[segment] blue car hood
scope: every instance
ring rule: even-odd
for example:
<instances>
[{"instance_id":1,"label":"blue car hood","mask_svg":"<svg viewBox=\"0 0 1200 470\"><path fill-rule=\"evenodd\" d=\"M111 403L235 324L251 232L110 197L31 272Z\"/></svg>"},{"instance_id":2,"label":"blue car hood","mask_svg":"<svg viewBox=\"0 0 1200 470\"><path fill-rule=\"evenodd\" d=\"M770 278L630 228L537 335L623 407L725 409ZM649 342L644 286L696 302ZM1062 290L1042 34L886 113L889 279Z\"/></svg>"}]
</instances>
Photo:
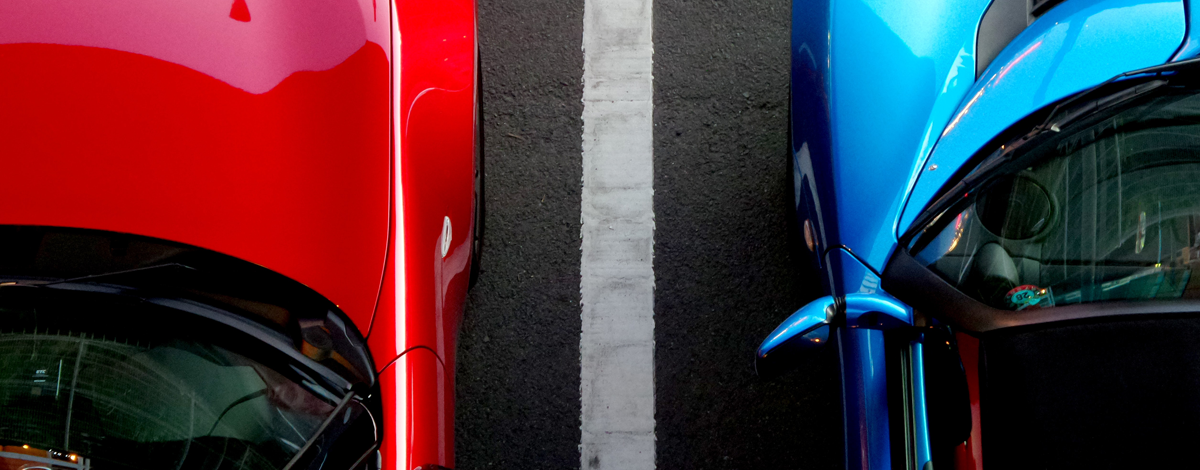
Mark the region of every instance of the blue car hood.
<instances>
[{"instance_id":1,"label":"blue car hood","mask_svg":"<svg viewBox=\"0 0 1200 470\"><path fill-rule=\"evenodd\" d=\"M1021 118L1050 103L1100 83L1120 73L1169 61L1179 48L1187 31L1183 1L1069 0L1053 8L1017 36L975 80L975 48L977 27L990 2L983 0L935 0L920 2L889 2L885 0L832 0L825 11L815 11L817 20L803 18L804 8L795 9L793 20L793 150L799 194L808 191L822 251L840 247L851 256L827 256L824 261L834 293L871 292L879 286L877 278L896 247L897 239L953 173L987 142Z\"/></svg>"},{"instance_id":2,"label":"blue car hood","mask_svg":"<svg viewBox=\"0 0 1200 470\"><path fill-rule=\"evenodd\" d=\"M952 174L994 137L1030 113L1073 94L1090 88L1120 73L1166 63L1179 48L1187 29L1182 1L1134 2L1123 0L1107 0L1095 2L1067 2L1050 12L1016 38L984 72L968 94L969 98L943 130L941 137L928 161L923 165L899 224L903 232L950 178Z\"/></svg>"}]
</instances>

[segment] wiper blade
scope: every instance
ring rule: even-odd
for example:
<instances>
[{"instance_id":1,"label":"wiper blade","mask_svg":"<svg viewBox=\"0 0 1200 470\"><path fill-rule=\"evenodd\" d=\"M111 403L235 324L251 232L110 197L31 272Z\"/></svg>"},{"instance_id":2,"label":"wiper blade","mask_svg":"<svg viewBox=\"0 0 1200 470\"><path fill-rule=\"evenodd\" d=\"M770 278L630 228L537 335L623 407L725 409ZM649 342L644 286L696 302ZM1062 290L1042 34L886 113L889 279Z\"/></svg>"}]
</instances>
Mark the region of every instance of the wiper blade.
<instances>
[{"instance_id":1,"label":"wiper blade","mask_svg":"<svg viewBox=\"0 0 1200 470\"><path fill-rule=\"evenodd\" d=\"M291 470L305 455L320 437L326 432L330 425L345 407L349 405L355 395L355 391L351 390L345 395L331 413L322 423L315 433L311 436L293 457L281 470Z\"/></svg>"},{"instance_id":2,"label":"wiper blade","mask_svg":"<svg viewBox=\"0 0 1200 470\"><path fill-rule=\"evenodd\" d=\"M1143 75L1157 75L1161 77L1167 72L1178 72L1194 68L1200 68L1200 57L1122 73L1086 90L1079 92L1057 104L1046 116L1041 123L1033 127L1030 131L1011 140L972 170L960 182L966 186L974 186L982 179L986 179L996 167L1006 164L1015 156L1021 153L1015 150L1048 132L1059 133L1061 129L1078 120L1094 114L1100 110L1124 103L1169 84L1169 79L1165 78L1146 82L1139 82L1125 89L1107 92L1095 97L1109 85L1121 79Z\"/></svg>"},{"instance_id":3,"label":"wiper blade","mask_svg":"<svg viewBox=\"0 0 1200 470\"><path fill-rule=\"evenodd\" d=\"M1084 108L1071 108L1077 103L1108 85L1121 79L1142 75L1162 75L1169 72L1179 72L1195 67L1200 67L1200 57L1196 58L1149 67L1119 74L1101 83L1071 97L1057 105L1046 117L1042 124L1034 128L1035 132L1056 131L1059 126L1083 115L1087 114L1103 105L1107 105L1134 97L1162 86L1166 82L1153 82L1132 88L1128 94L1114 94L1111 99L1102 99L1093 101L1092 105ZM1068 109L1074 110L1064 120L1057 122L1052 122L1061 112Z\"/></svg>"},{"instance_id":4,"label":"wiper blade","mask_svg":"<svg viewBox=\"0 0 1200 470\"><path fill-rule=\"evenodd\" d=\"M129 269L109 272L89 275L73 278L37 284L40 286L44 286L67 283L72 283L120 275L137 272L161 269L171 267L178 267L193 271L197 270L192 267L178 263L165 263L161 264Z\"/></svg>"}]
</instances>

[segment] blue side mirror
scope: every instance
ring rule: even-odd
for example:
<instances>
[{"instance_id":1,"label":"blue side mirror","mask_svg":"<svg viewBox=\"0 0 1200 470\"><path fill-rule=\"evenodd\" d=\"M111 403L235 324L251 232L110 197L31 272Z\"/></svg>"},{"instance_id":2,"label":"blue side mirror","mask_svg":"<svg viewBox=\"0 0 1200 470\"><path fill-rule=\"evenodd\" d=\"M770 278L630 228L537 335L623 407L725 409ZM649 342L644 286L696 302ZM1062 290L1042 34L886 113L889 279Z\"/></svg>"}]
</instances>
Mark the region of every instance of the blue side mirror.
<instances>
[{"instance_id":1,"label":"blue side mirror","mask_svg":"<svg viewBox=\"0 0 1200 470\"><path fill-rule=\"evenodd\" d=\"M757 350L755 360L755 367L758 374L765 377L773 376L789 369L796 363L795 359L803 352L817 349L829 342L830 326L840 311L837 301L833 296L826 296L815 300L804 306L790 316L770 334Z\"/></svg>"},{"instance_id":2,"label":"blue side mirror","mask_svg":"<svg viewBox=\"0 0 1200 470\"><path fill-rule=\"evenodd\" d=\"M861 293L848 294L845 298L846 325L850 328L860 328L886 330L904 326L913 326L913 313L911 307L885 293L878 292L869 294Z\"/></svg>"},{"instance_id":3,"label":"blue side mirror","mask_svg":"<svg viewBox=\"0 0 1200 470\"><path fill-rule=\"evenodd\" d=\"M889 329L913 324L912 308L884 293L853 293L843 298L841 302L829 295L812 301L791 315L767 337L756 352L755 365L759 376L772 376L794 367L802 353L820 348L829 342L831 328L843 313L845 326L852 328Z\"/></svg>"}]
</instances>

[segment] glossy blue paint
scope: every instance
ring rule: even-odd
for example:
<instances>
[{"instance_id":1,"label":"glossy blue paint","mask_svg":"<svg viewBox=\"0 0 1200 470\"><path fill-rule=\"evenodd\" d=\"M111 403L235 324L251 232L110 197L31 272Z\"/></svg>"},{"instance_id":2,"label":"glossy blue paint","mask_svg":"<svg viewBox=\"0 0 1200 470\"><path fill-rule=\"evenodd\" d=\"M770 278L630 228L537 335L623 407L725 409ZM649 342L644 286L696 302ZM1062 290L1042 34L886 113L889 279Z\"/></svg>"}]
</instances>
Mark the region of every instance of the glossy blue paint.
<instances>
[{"instance_id":1,"label":"glossy blue paint","mask_svg":"<svg viewBox=\"0 0 1200 470\"><path fill-rule=\"evenodd\" d=\"M845 427L846 457L845 466L846 470L887 469L891 467L886 384L883 332L879 330L838 328L837 335L842 369L843 415Z\"/></svg>"},{"instance_id":2,"label":"glossy blue paint","mask_svg":"<svg viewBox=\"0 0 1200 470\"><path fill-rule=\"evenodd\" d=\"M874 294L854 293L846 295L844 299L845 304L846 324L849 328L865 328L885 330L905 326L911 326L913 322L912 308L880 290Z\"/></svg>"},{"instance_id":3,"label":"glossy blue paint","mask_svg":"<svg viewBox=\"0 0 1200 470\"><path fill-rule=\"evenodd\" d=\"M880 272L893 249L896 237L889 221L894 220L922 156L973 83L973 54L976 27L988 0L899 2L879 0L833 0L830 11L828 91L830 152L818 153L810 146L828 246L847 245L868 265ZM804 129L796 129L796 136L806 135ZM802 145L804 138L794 140Z\"/></svg>"},{"instance_id":4,"label":"glossy blue paint","mask_svg":"<svg viewBox=\"0 0 1200 470\"><path fill-rule=\"evenodd\" d=\"M824 205L816 181L829 181L828 166L831 149L831 137L829 129L829 39L830 3L825 1L792 1L791 100L790 110L791 154L793 161L793 186L795 191L796 217L798 221L809 220L815 229L817 249L809 262L828 274L822 277L823 289L831 293L832 286L831 271L820 261L828 245L824 212L833 210L831 196L826 189L824 196L827 200ZM814 165L814 154L820 166Z\"/></svg>"},{"instance_id":5,"label":"glossy blue paint","mask_svg":"<svg viewBox=\"0 0 1200 470\"><path fill-rule=\"evenodd\" d=\"M1062 3L1037 20L1007 46L985 71L971 91L969 100L963 104L947 126L914 187L899 224L900 230L905 231L951 176L992 138L1035 110L1075 93L1087 89L1123 72L1165 63L1181 45L1186 27L1182 1L1107 0L1095 1L1074 0ZM938 170L928 170L937 164Z\"/></svg>"},{"instance_id":6,"label":"glossy blue paint","mask_svg":"<svg viewBox=\"0 0 1200 470\"><path fill-rule=\"evenodd\" d=\"M915 440L915 455L917 462L917 468L924 468L924 465L932 459L932 453L930 445L926 400L922 337L917 340L910 342L911 357L913 414L916 425L914 440Z\"/></svg>"},{"instance_id":7,"label":"glossy blue paint","mask_svg":"<svg viewBox=\"0 0 1200 470\"><path fill-rule=\"evenodd\" d=\"M767 339L761 344L756 353L757 358L765 358L778 347L790 342L802 349L813 349L823 346L828 343L829 329L821 327L827 327L836 314L834 297L824 296L811 302L795 312L769 335Z\"/></svg>"},{"instance_id":8,"label":"glossy blue paint","mask_svg":"<svg viewBox=\"0 0 1200 470\"><path fill-rule=\"evenodd\" d=\"M827 2L793 2L792 71L792 150L798 219L809 219L817 230L819 253L839 244L851 247L860 258L839 247L826 252L823 281L826 291L836 295L881 293L878 276L896 243L895 221L904 198L936 136L973 83L975 29L988 0L936 0L917 2L834 0ZM871 330L839 330L842 367L847 469L890 468L890 459L882 332Z\"/></svg>"},{"instance_id":9,"label":"glossy blue paint","mask_svg":"<svg viewBox=\"0 0 1200 470\"><path fill-rule=\"evenodd\" d=\"M843 297L849 294L856 293L871 294L879 291L881 281L878 272L868 266L859 258L843 247L837 247L826 253L826 264L833 275L833 290L834 295Z\"/></svg>"},{"instance_id":10,"label":"glossy blue paint","mask_svg":"<svg viewBox=\"0 0 1200 470\"><path fill-rule=\"evenodd\" d=\"M789 342L803 349L813 349L824 346L828 341L828 328L822 328L830 324L838 312L835 299L831 296L824 296L805 305L790 316L772 332L756 351L757 358L764 358L777 348ZM847 327L885 330L893 328L912 325L913 319L911 308L881 290L874 293L850 293L843 298L843 306Z\"/></svg>"},{"instance_id":11,"label":"glossy blue paint","mask_svg":"<svg viewBox=\"0 0 1200 470\"><path fill-rule=\"evenodd\" d=\"M1187 35L1179 49L1172 58L1171 61L1176 61L1185 60L1197 57L1200 53L1200 16L1197 9L1200 8L1200 0L1185 0L1185 9L1187 16Z\"/></svg>"},{"instance_id":12,"label":"glossy blue paint","mask_svg":"<svg viewBox=\"0 0 1200 470\"><path fill-rule=\"evenodd\" d=\"M825 292L846 298L847 327L833 333L841 357L847 469L891 468L882 328L911 324L912 312L880 289L879 274L895 249L897 239L952 174L985 143L1032 111L1127 71L1200 54L1200 28L1184 26L1197 16L1184 14L1184 1L1195 6L1200 0L1069 0L1053 8L1014 40L975 81L974 52L977 26L989 0L898 2L882 0L793 1L791 152L797 218L810 221L816 229L819 256L811 261L822 268ZM796 313L767 342L808 334L821 329L820 313ZM919 396L917 454L920 465L930 459L921 377L914 385ZM922 377L921 345L914 342L915 374Z\"/></svg>"},{"instance_id":13,"label":"glossy blue paint","mask_svg":"<svg viewBox=\"0 0 1200 470\"><path fill-rule=\"evenodd\" d=\"M890 433L887 422L886 378L884 374L885 357L881 332L876 330L869 333L865 330L840 328L838 332L842 373L845 434L846 469L890 468ZM855 300L855 325L861 319L872 296L886 295L881 289L879 275L845 248L835 248L826 254L826 264L836 295Z\"/></svg>"}]
</instances>

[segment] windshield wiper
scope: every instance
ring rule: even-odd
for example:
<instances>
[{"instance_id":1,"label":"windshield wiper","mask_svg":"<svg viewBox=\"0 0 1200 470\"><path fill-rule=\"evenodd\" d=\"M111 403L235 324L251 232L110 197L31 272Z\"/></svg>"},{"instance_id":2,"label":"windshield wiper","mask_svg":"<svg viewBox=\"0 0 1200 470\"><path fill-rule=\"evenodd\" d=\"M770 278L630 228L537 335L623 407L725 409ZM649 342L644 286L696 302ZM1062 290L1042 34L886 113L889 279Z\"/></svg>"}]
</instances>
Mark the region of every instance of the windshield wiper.
<instances>
[{"instance_id":1,"label":"windshield wiper","mask_svg":"<svg viewBox=\"0 0 1200 470\"><path fill-rule=\"evenodd\" d=\"M1115 82L1122 79L1142 75L1162 75L1169 72L1179 72L1195 67L1200 67L1200 57L1187 60L1158 65L1119 74L1101 83L1075 95L1059 103L1046 117L1042 123L1034 128L1034 133L1049 131L1059 132L1061 126L1080 117L1090 114L1097 109L1121 102L1148 92L1166 84L1166 81L1156 81L1142 84L1123 91L1093 101L1087 105L1075 107L1074 105L1084 99L1093 95L1098 91ZM1067 110L1072 111L1059 121L1052 122L1060 113Z\"/></svg>"},{"instance_id":2,"label":"windshield wiper","mask_svg":"<svg viewBox=\"0 0 1200 470\"><path fill-rule=\"evenodd\" d=\"M345 395L331 413L322 423L315 433L311 436L293 457L281 470L291 470L305 455L308 451L315 443L327 430L333 421L345 407L349 405L355 395L355 391L351 390Z\"/></svg>"},{"instance_id":3,"label":"windshield wiper","mask_svg":"<svg viewBox=\"0 0 1200 470\"><path fill-rule=\"evenodd\" d=\"M39 286L47 286L51 285L84 281L143 271L156 270L164 268L175 267L183 268L194 272L196 269L192 267L178 263L165 263L161 264L109 272L89 275L73 278L37 284Z\"/></svg>"},{"instance_id":4,"label":"windshield wiper","mask_svg":"<svg viewBox=\"0 0 1200 470\"><path fill-rule=\"evenodd\" d=\"M1015 137L969 172L957 186L970 187L989 177L995 168L1009 163L1013 157L1023 153L1016 150L1048 132L1058 133L1069 124L1094 114L1100 110L1124 103L1158 89L1169 84L1170 80L1164 74L1183 71L1193 68L1200 68L1200 58L1187 60L1154 66L1119 74L1099 84L1073 95L1057 104L1038 125L1032 127L1030 131ZM1142 82L1136 82L1124 89L1113 91L1108 86L1124 78L1135 77L1141 75L1158 75L1161 79Z\"/></svg>"}]
</instances>

